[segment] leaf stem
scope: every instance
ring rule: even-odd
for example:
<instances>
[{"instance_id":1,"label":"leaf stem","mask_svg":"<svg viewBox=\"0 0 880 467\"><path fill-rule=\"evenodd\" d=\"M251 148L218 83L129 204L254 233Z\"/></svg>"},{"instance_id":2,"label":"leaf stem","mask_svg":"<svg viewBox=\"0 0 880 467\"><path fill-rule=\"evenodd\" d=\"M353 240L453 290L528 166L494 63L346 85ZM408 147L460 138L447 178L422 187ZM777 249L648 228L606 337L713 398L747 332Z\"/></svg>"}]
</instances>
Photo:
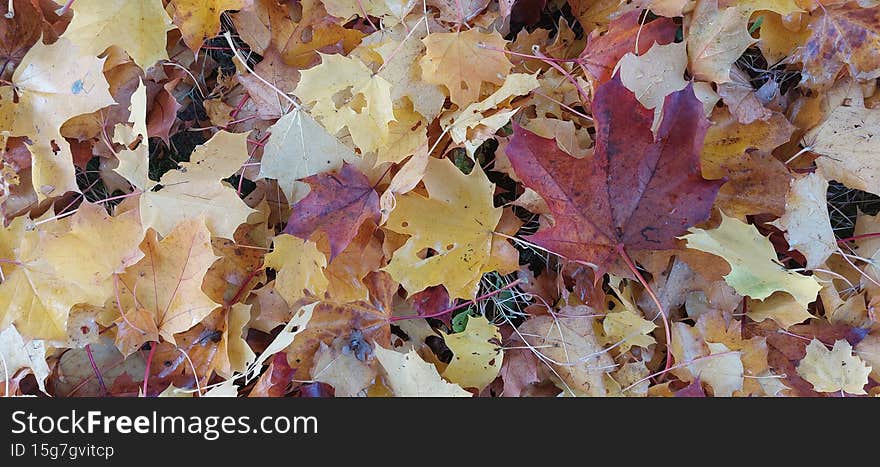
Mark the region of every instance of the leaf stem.
<instances>
[{"instance_id":1,"label":"leaf stem","mask_svg":"<svg viewBox=\"0 0 880 467\"><path fill-rule=\"evenodd\" d=\"M667 316L662 305L653 290L638 270L634 263L626 251L623 244L618 244L617 249L619 254L644 288L654 302L658 309L663 322L667 346L666 361L664 371L668 371L672 366L672 359L671 346L672 340L671 335L671 331Z\"/></svg>"},{"instance_id":2,"label":"leaf stem","mask_svg":"<svg viewBox=\"0 0 880 467\"><path fill-rule=\"evenodd\" d=\"M153 357L158 346L158 342L152 341L154 342L150 342L151 347L146 363L146 369L145 367L143 386L142 386L144 397L147 397L147 389L150 372L151 365Z\"/></svg>"},{"instance_id":3,"label":"leaf stem","mask_svg":"<svg viewBox=\"0 0 880 467\"><path fill-rule=\"evenodd\" d=\"M857 235L837 240L837 243L843 243L865 239L872 238L876 238L880 237L880 232L875 232L873 233L869 233Z\"/></svg>"}]
</instances>

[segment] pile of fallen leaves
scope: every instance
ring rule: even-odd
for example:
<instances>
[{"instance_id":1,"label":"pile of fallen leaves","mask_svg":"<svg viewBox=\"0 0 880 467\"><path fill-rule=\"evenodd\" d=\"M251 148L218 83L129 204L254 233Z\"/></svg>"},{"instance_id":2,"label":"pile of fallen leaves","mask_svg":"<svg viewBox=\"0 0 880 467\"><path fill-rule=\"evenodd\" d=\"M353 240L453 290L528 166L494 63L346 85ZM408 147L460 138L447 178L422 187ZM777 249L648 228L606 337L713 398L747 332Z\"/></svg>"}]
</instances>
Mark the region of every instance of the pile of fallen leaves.
<instances>
[{"instance_id":1,"label":"pile of fallen leaves","mask_svg":"<svg viewBox=\"0 0 880 467\"><path fill-rule=\"evenodd\" d=\"M823 0L73 0L9 0L0 5L0 215L0 392L6 395L97 396L844 396L880 394L880 89L880 2Z\"/></svg>"}]
</instances>

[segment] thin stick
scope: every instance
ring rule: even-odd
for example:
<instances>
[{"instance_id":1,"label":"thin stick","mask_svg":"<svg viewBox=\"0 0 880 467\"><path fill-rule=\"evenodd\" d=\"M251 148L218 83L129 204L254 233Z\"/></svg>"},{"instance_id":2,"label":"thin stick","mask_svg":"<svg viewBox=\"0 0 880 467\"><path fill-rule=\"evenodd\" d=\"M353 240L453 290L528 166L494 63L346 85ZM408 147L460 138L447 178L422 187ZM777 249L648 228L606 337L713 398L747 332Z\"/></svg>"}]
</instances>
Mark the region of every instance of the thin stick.
<instances>
[{"instance_id":1,"label":"thin stick","mask_svg":"<svg viewBox=\"0 0 880 467\"><path fill-rule=\"evenodd\" d=\"M105 397L107 394L107 389L101 373L97 366L92 353L91 349L90 344L86 344L85 349L91 366L94 372L98 382L102 397Z\"/></svg>"},{"instance_id":2,"label":"thin stick","mask_svg":"<svg viewBox=\"0 0 880 467\"><path fill-rule=\"evenodd\" d=\"M663 322L667 346L666 359L666 364L664 370L669 370L672 366L672 355L671 346L672 340L670 326L665 312L662 305L652 289L640 273L624 248L623 244L619 244L617 248L619 254L633 273L634 273L638 280L645 289L658 308L661 317Z\"/></svg>"},{"instance_id":3,"label":"thin stick","mask_svg":"<svg viewBox=\"0 0 880 467\"><path fill-rule=\"evenodd\" d=\"M223 36L227 41L235 56L240 62L245 69L260 81L278 94L292 104L295 109L301 109L301 106L292 98L272 84L254 72L247 63L247 62L240 54L233 42L230 31L226 31Z\"/></svg>"}]
</instances>

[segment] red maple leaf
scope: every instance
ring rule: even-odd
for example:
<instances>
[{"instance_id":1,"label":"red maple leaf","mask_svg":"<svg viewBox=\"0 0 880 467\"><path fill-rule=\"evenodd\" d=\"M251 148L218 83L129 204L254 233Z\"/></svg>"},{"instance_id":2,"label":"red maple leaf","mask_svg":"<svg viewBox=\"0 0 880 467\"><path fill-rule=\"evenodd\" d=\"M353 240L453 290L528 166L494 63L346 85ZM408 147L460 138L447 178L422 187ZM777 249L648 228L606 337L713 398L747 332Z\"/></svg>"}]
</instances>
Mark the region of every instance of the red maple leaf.
<instances>
[{"instance_id":1,"label":"red maple leaf","mask_svg":"<svg viewBox=\"0 0 880 467\"><path fill-rule=\"evenodd\" d=\"M703 113L703 107L690 86L667 97L664 104L664 116L655 139L651 129L654 112L643 107L617 77L598 87L592 107L596 126L596 144L593 157L577 159L560 150L554 140L542 138L516 125L506 153L515 171L525 185L542 195L552 213L555 224L527 239L569 259L593 263L603 270L614 257L624 249L651 250L673 248L675 237L691 226L706 219L723 180L704 180L701 174L699 156L709 123Z\"/></svg>"},{"instance_id":2,"label":"red maple leaf","mask_svg":"<svg viewBox=\"0 0 880 467\"><path fill-rule=\"evenodd\" d=\"M380 221L379 197L368 179L352 165L345 163L339 171L319 174L302 179L312 187L310 193L294 205L284 232L308 240L317 232L324 232L329 242L331 260L346 248L356 235L361 224L368 219L372 219L375 224Z\"/></svg>"}]
</instances>

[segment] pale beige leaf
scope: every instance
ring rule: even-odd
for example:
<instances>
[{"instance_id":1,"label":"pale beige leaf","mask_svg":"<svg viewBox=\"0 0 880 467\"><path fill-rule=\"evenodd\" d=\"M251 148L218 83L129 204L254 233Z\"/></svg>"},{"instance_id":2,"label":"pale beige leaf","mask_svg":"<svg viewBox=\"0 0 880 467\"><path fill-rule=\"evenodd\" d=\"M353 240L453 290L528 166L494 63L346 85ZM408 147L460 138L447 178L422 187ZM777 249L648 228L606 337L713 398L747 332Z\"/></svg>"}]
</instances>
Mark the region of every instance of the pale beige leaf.
<instances>
[{"instance_id":1,"label":"pale beige leaf","mask_svg":"<svg viewBox=\"0 0 880 467\"><path fill-rule=\"evenodd\" d=\"M868 384L868 376L871 370L862 359L854 355L852 346L844 339L836 340L832 349L828 350L824 344L817 339L813 339L806 348L806 354L797 367L798 374L812 384L816 392L834 392L841 391L853 394L866 394L864 386Z\"/></svg>"}]
</instances>

